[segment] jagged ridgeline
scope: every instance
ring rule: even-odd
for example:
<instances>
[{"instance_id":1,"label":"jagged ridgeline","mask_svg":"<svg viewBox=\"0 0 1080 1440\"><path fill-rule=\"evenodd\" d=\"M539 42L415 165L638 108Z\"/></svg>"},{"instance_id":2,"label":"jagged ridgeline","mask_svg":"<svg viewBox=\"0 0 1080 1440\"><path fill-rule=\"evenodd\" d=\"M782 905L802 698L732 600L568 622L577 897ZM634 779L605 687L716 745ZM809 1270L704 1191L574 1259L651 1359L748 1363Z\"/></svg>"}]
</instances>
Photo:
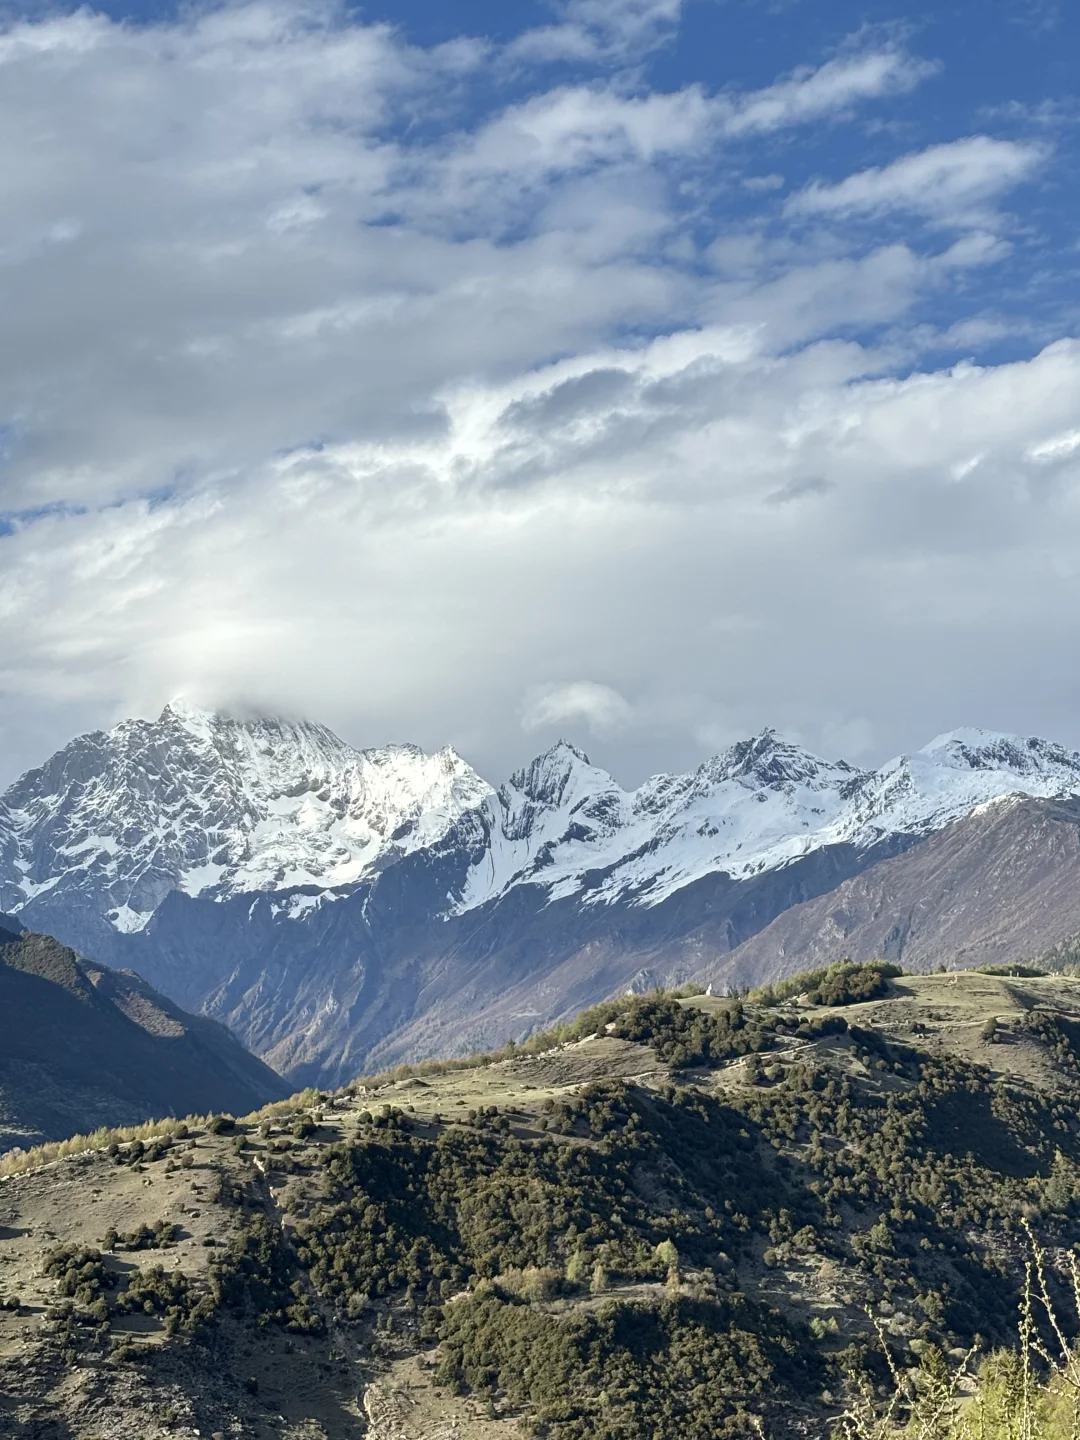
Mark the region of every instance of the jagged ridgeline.
<instances>
[{"instance_id":1,"label":"jagged ridgeline","mask_svg":"<svg viewBox=\"0 0 1080 1440\"><path fill-rule=\"evenodd\" d=\"M359 750L315 722L203 712L177 700L153 720L133 720L78 738L0 794L0 909L72 947L93 964L134 972L185 1010L217 1019L296 1088L337 1087L365 1068L496 1046L616 993L696 980L724 990L836 960L839 917L845 953L863 961L882 956L924 973L941 965L1022 962L1080 929L1080 754L1039 738L955 730L873 771L817 756L769 730L737 742L686 774L660 773L629 791L572 745L559 741L495 788L449 747L430 755L409 744Z\"/></svg>"},{"instance_id":2,"label":"jagged ridgeline","mask_svg":"<svg viewBox=\"0 0 1080 1440\"><path fill-rule=\"evenodd\" d=\"M948 1390L954 1410L966 1392L941 1378L1019 1341L1027 1264L1035 1242L1065 1344L1077 1325L1074 1306L1054 1277L1080 1217L1080 982L1064 976L979 974L905 976L894 965L841 963L737 998L666 992L608 1002L555 1032L490 1056L410 1067L357 1082L337 1094L311 1091L241 1120L217 1115L155 1137L101 1139L98 1148L51 1164L49 1153L25 1158L0 1185L0 1415L18 1435L57 1433L153 1436L188 1432L419 1440L437 1434L498 1439L526 1432L566 1440L829 1434L853 1404L866 1431L902 1379L915 1403Z\"/></svg>"}]
</instances>

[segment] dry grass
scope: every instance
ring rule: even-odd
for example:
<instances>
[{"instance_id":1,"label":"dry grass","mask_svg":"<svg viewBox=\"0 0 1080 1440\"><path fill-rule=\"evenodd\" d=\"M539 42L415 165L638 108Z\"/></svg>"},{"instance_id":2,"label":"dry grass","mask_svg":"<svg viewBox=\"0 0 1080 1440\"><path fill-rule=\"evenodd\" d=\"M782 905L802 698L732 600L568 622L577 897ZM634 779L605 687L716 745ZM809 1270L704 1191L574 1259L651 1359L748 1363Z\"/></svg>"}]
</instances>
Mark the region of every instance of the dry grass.
<instances>
[{"instance_id":1,"label":"dry grass","mask_svg":"<svg viewBox=\"0 0 1080 1440\"><path fill-rule=\"evenodd\" d=\"M324 1100L324 1093L313 1087L309 1087L283 1100L269 1103L258 1110L241 1118L246 1123L256 1123L263 1120L271 1120L289 1117L300 1111L314 1109Z\"/></svg>"},{"instance_id":2,"label":"dry grass","mask_svg":"<svg viewBox=\"0 0 1080 1440\"><path fill-rule=\"evenodd\" d=\"M105 1127L59 1141L45 1143L26 1150L13 1150L0 1157L0 1177L22 1174L79 1154L107 1149L113 1143L126 1144L136 1140L147 1142L157 1138L173 1137L180 1133L205 1129L212 1117L207 1115L191 1115L181 1118L152 1119L135 1126L109 1128ZM251 1124L266 1119L280 1119L317 1107L324 1097L317 1089L309 1087L284 1100L270 1103L252 1114L240 1118L240 1123Z\"/></svg>"},{"instance_id":3,"label":"dry grass","mask_svg":"<svg viewBox=\"0 0 1080 1440\"><path fill-rule=\"evenodd\" d=\"M487 1052L444 1059L434 1059L410 1063L404 1062L378 1073L360 1076L345 1087L345 1093L356 1096L363 1090L375 1090L407 1079L439 1076L469 1070L486 1068L519 1052L515 1046L498 1052Z\"/></svg>"},{"instance_id":4,"label":"dry grass","mask_svg":"<svg viewBox=\"0 0 1080 1440\"><path fill-rule=\"evenodd\" d=\"M183 1119L174 1118L148 1121L136 1126L111 1128L102 1127L88 1134L74 1136L61 1141L45 1143L25 1151L12 1151L0 1158L0 1177L22 1174L77 1154L107 1149L111 1143L124 1144L137 1140L145 1141L172 1136L205 1125L207 1117L190 1116Z\"/></svg>"}]
</instances>

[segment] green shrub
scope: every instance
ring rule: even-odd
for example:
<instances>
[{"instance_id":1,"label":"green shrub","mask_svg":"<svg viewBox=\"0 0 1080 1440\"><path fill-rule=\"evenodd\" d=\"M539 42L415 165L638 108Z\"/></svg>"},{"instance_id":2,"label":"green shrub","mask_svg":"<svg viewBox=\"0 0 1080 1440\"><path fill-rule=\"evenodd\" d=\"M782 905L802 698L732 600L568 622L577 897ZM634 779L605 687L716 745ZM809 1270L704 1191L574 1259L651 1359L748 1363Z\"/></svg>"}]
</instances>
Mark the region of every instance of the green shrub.
<instances>
[{"instance_id":1,"label":"green shrub","mask_svg":"<svg viewBox=\"0 0 1080 1440\"><path fill-rule=\"evenodd\" d=\"M106 1270L100 1251L94 1248L75 1244L65 1244L49 1249L43 1258L43 1274L58 1281L58 1294L68 1297L82 1296L88 1304L106 1289L112 1288L116 1282L115 1276Z\"/></svg>"},{"instance_id":2,"label":"green shrub","mask_svg":"<svg viewBox=\"0 0 1080 1440\"><path fill-rule=\"evenodd\" d=\"M901 966L882 960L859 963L844 959L829 966L799 972L785 979L748 991L748 1001L766 1006L775 1006L801 996L816 1004L841 1005L876 998L887 991L887 979L900 977L904 972Z\"/></svg>"},{"instance_id":3,"label":"green shrub","mask_svg":"<svg viewBox=\"0 0 1080 1440\"><path fill-rule=\"evenodd\" d=\"M902 967L882 961L874 961L863 964L843 962L829 966L820 981L805 991L805 997L810 1003L826 1006L848 1005L878 998L886 993L888 980L903 975Z\"/></svg>"},{"instance_id":4,"label":"green shrub","mask_svg":"<svg viewBox=\"0 0 1080 1440\"><path fill-rule=\"evenodd\" d=\"M321 1333L325 1327L321 1316L312 1308L309 1290L296 1273L294 1255L285 1237L262 1213L247 1214L228 1242L223 1255L211 1262L211 1290L216 1303L225 1305L261 1325L276 1323L295 1333Z\"/></svg>"}]
</instances>

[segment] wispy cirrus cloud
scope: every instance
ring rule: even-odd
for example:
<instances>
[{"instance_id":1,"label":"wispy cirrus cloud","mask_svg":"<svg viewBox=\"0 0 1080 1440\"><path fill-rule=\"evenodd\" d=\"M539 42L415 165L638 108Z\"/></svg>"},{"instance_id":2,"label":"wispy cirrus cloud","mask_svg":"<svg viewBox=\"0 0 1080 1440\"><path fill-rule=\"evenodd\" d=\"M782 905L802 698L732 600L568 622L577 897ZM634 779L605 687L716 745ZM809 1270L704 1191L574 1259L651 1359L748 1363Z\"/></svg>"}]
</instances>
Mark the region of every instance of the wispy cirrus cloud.
<instances>
[{"instance_id":1,"label":"wispy cirrus cloud","mask_svg":"<svg viewBox=\"0 0 1080 1440\"><path fill-rule=\"evenodd\" d=\"M814 183L790 198L786 208L790 215L872 215L892 211L911 211L948 224L969 224L981 217L999 198L1033 176L1048 158L1046 145L976 135L904 156L888 165L858 172L833 185Z\"/></svg>"},{"instance_id":2,"label":"wispy cirrus cloud","mask_svg":"<svg viewBox=\"0 0 1080 1440\"><path fill-rule=\"evenodd\" d=\"M914 57L905 51L891 47L840 56L815 69L804 68L766 88L740 96L724 97L718 102L724 133L730 136L764 134L824 117L849 113L854 105L881 97L906 93L934 74L940 68L933 62Z\"/></svg>"},{"instance_id":3,"label":"wispy cirrus cloud","mask_svg":"<svg viewBox=\"0 0 1080 1440\"><path fill-rule=\"evenodd\" d=\"M560 14L558 23L526 30L506 48L508 57L515 61L537 63L560 61L599 64L624 64L673 39L683 8L683 0L562 0L556 7Z\"/></svg>"}]
</instances>

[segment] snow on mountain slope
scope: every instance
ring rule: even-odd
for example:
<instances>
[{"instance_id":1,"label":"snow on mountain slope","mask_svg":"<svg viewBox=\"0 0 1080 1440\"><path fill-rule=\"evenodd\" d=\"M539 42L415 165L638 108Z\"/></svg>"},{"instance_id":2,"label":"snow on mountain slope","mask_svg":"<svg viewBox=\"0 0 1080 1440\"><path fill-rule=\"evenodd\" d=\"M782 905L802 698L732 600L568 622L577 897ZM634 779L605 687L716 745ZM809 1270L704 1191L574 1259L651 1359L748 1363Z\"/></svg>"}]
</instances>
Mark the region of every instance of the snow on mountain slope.
<instances>
[{"instance_id":1,"label":"snow on mountain slope","mask_svg":"<svg viewBox=\"0 0 1080 1440\"><path fill-rule=\"evenodd\" d=\"M1052 797L1080 794L1080 755L1046 741L962 729L940 736L916 754L899 757L873 773L822 760L766 731L682 776L659 775L634 792L625 792L574 748L561 743L516 776L486 803L489 848L471 870L457 911L473 909L521 882L543 885L554 899L580 892L584 902L629 901L650 906L709 873L723 872L738 881L777 868L825 846L847 844L863 848L894 834L927 835L982 804L1013 794Z\"/></svg>"},{"instance_id":2,"label":"snow on mountain slope","mask_svg":"<svg viewBox=\"0 0 1080 1440\"><path fill-rule=\"evenodd\" d=\"M702 875L722 869L738 879L798 857L812 847L816 832L839 815L847 789L863 775L843 762L827 763L769 732L740 743L686 775L657 775L633 792L622 791L606 773L593 767L576 748L562 743L518 773L487 802L490 838L487 854L474 866L457 909L471 909L520 882L544 884L555 899L582 890L589 901L612 900L628 892L650 904Z\"/></svg>"},{"instance_id":3,"label":"snow on mountain slope","mask_svg":"<svg viewBox=\"0 0 1080 1440\"><path fill-rule=\"evenodd\" d=\"M0 797L0 911L30 911L39 923L63 912L96 915L120 933L141 930L167 894L175 890L214 898L282 891L281 910L294 921L414 851L434 850L453 859L441 911L408 916L417 922L472 911L524 883L542 887L550 898L651 906L710 873L747 880L831 845L865 848L891 836L928 834L985 803L1014 793L1045 798L1080 794L1080 755L1045 741L972 730L953 731L873 772L823 760L765 730L683 775L662 774L627 792L573 746L561 741L495 791L449 748L430 756L410 745L357 751L319 724L268 719L238 720L172 702L155 721L134 720L76 740Z\"/></svg>"},{"instance_id":4,"label":"snow on mountain slope","mask_svg":"<svg viewBox=\"0 0 1080 1440\"><path fill-rule=\"evenodd\" d=\"M323 726L270 719L239 720L204 712L174 700L156 721L135 720L74 740L41 768L22 777L0 800L0 909L16 911L47 893L57 903L81 898L120 931L140 930L170 890L214 896L315 885L324 890L350 885L391 859L439 841L463 813L483 802L491 788L449 748L432 755L407 745L356 751Z\"/></svg>"},{"instance_id":5,"label":"snow on mountain slope","mask_svg":"<svg viewBox=\"0 0 1080 1440\"><path fill-rule=\"evenodd\" d=\"M938 736L919 752L893 760L869 776L834 837L864 846L885 835L897 833L928 834L978 806L1014 794L1047 799L1080 794L1080 754L1038 737L1025 738L979 729L958 729Z\"/></svg>"}]
</instances>

